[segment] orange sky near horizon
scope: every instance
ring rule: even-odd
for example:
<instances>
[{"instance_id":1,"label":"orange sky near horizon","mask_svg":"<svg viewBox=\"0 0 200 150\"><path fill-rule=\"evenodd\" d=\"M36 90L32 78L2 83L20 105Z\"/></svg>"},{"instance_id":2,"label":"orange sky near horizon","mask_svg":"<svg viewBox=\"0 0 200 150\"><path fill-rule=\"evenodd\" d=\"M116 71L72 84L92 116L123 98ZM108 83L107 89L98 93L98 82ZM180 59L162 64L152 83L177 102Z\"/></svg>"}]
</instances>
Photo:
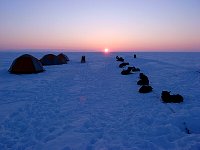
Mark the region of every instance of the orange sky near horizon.
<instances>
[{"instance_id":1,"label":"orange sky near horizon","mask_svg":"<svg viewBox=\"0 0 200 150\"><path fill-rule=\"evenodd\" d=\"M0 1L0 50L20 50L24 49L37 50L55 50L78 51L101 51L108 47L112 51L200 51L200 9L197 7L200 5L200 1L196 0L186 1L188 0L183 0L156 1L138 0L134 1L128 0L123 1L117 0L116 1L110 0L95 1L85 0L84 2L80 0L68 1L62 0L56 1L50 0L38 1L40 0L30 1L22 0L20 1L15 0L11 1Z\"/></svg>"}]
</instances>

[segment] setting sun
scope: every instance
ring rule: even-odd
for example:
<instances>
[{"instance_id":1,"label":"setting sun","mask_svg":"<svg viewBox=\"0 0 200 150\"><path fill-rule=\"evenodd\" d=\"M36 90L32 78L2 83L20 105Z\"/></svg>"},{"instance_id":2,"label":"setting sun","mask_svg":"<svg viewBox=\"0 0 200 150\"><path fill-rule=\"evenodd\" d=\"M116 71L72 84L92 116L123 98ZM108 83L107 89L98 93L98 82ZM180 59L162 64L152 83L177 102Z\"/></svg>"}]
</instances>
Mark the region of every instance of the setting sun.
<instances>
[{"instance_id":1,"label":"setting sun","mask_svg":"<svg viewBox=\"0 0 200 150\"><path fill-rule=\"evenodd\" d=\"M108 53L109 51L108 47L107 49L106 47L104 50L105 53Z\"/></svg>"}]
</instances>

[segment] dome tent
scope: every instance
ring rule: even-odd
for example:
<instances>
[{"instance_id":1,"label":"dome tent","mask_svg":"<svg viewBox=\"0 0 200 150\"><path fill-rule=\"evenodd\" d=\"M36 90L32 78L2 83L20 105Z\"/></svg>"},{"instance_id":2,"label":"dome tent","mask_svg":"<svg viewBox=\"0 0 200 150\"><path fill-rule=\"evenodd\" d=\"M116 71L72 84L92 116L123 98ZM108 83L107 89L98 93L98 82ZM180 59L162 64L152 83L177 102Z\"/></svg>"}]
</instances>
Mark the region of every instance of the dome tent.
<instances>
[{"instance_id":1,"label":"dome tent","mask_svg":"<svg viewBox=\"0 0 200 150\"><path fill-rule=\"evenodd\" d=\"M31 55L27 54L25 54L15 59L10 67L8 71L11 73L18 74L27 74L36 73L43 72L44 70L42 65L39 60Z\"/></svg>"},{"instance_id":2,"label":"dome tent","mask_svg":"<svg viewBox=\"0 0 200 150\"><path fill-rule=\"evenodd\" d=\"M69 58L65 55L63 53L59 53L61 54L57 55L58 58L60 63L63 64L67 64L67 61L69 61Z\"/></svg>"},{"instance_id":3,"label":"dome tent","mask_svg":"<svg viewBox=\"0 0 200 150\"><path fill-rule=\"evenodd\" d=\"M41 62L43 66L52 65L57 65L61 64L61 63L56 55L52 54L48 54L44 56L40 59L40 63Z\"/></svg>"}]
</instances>

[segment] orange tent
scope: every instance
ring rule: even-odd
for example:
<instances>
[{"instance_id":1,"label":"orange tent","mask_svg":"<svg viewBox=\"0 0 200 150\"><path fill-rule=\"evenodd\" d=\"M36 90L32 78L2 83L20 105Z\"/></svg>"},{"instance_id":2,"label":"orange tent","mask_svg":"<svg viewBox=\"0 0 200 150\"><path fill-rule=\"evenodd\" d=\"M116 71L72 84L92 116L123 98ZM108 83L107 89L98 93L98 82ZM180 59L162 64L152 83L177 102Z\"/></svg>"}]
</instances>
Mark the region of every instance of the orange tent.
<instances>
[{"instance_id":1,"label":"orange tent","mask_svg":"<svg viewBox=\"0 0 200 150\"><path fill-rule=\"evenodd\" d=\"M15 59L9 69L10 74L11 73L18 74L25 74L36 73L43 72L44 70L42 65L38 59L28 54L25 54Z\"/></svg>"},{"instance_id":2,"label":"orange tent","mask_svg":"<svg viewBox=\"0 0 200 150\"><path fill-rule=\"evenodd\" d=\"M63 53L59 53L61 54L57 55L58 58L60 63L63 64L67 64L67 61L69 61L69 58L65 55Z\"/></svg>"},{"instance_id":3,"label":"orange tent","mask_svg":"<svg viewBox=\"0 0 200 150\"><path fill-rule=\"evenodd\" d=\"M57 65L61 64L61 63L56 55L52 54L48 54L44 56L40 59L40 63L41 62L43 66L50 65Z\"/></svg>"}]
</instances>

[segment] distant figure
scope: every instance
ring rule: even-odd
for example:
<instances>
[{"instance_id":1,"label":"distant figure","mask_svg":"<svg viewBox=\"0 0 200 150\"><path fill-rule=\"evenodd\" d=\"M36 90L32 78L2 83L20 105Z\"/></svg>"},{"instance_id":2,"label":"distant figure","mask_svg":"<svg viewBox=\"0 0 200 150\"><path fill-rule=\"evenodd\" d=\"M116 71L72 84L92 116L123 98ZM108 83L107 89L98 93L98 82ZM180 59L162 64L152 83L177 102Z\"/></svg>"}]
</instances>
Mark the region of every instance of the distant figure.
<instances>
[{"instance_id":1,"label":"distant figure","mask_svg":"<svg viewBox=\"0 0 200 150\"><path fill-rule=\"evenodd\" d=\"M134 58L136 58L136 54L134 54Z\"/></svg>"},{"instance_id":2,"label":"distant figure","mask_svg":"<svg viewBox=\"0 0 200 150\"><path fill-rule=\"evenodd\" d=\"M86 62L85 57L86 56L82 56L81 59L81 63L85 63Z\"/></svg>"},{"instance_id":3,"label":"distant figure","mask_svg":"<svg viewBox=\"0 0 200 150\"><path fill-rule=\"evenodd\" d=\"M175 95L170 95L170 92L166 91L162 91L161 97L163 101L163 102L168 103L178 103L183 102L183 97L180 95L179 94Z\"/></svg>"}]
</instances>

